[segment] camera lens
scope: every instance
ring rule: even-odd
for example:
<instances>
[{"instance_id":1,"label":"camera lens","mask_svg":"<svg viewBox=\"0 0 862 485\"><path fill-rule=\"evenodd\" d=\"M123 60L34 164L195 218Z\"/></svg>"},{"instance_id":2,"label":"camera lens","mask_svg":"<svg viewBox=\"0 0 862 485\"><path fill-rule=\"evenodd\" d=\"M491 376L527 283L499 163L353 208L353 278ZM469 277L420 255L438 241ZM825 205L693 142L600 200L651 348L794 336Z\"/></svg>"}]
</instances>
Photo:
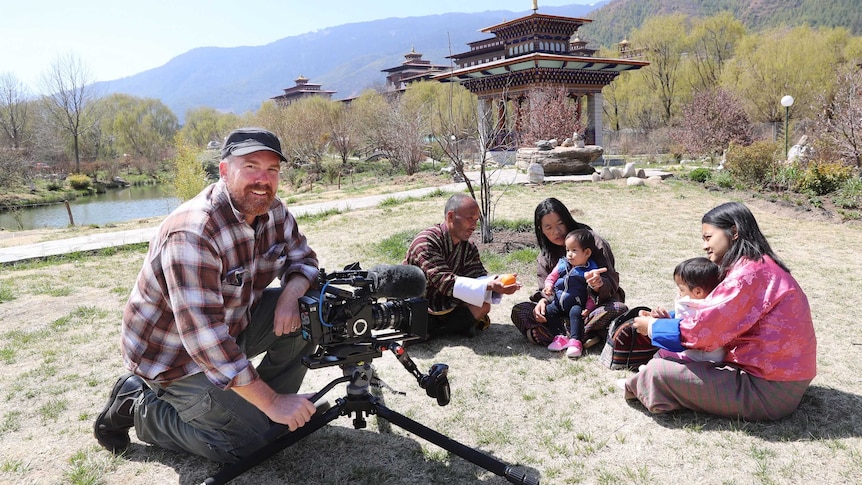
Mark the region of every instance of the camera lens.
<instances>
[{"instance_id":1,"label":"camera lens","mask_svg":"<svg viewBox=\"0 0 862 485\"><path fill-rule=\"evenodd\" d=\"M395 300L374 304L372 311L374 321L372 330L385 330L389 329L400 330L403 328L409 328L409 324L411 320L411 311L410 307L400 300Z\"/></svg>"}]
</instances>

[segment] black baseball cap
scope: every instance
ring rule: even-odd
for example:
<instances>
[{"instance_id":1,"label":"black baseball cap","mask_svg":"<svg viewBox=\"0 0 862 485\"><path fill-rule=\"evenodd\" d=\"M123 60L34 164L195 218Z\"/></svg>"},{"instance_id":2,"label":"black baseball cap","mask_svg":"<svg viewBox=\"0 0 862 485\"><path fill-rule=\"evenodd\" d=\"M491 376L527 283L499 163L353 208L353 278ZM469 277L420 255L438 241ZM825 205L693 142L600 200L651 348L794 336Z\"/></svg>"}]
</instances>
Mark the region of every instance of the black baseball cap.
<instances>
[{"instance_id":1,"label":"black baseball cap","mask_svg":"<svg viewBox=\"0 0 862 485\"><path fill-rule=\"evenodd\" d=\"M227 136L223 145L221 152L222 160L231 155L240 156L263 150L274 152L280 157L282 161L288 161L281 151L281 145L277 136L271 132L262 128L247 127L234 130Z\"/></svg>"}]
</instances>

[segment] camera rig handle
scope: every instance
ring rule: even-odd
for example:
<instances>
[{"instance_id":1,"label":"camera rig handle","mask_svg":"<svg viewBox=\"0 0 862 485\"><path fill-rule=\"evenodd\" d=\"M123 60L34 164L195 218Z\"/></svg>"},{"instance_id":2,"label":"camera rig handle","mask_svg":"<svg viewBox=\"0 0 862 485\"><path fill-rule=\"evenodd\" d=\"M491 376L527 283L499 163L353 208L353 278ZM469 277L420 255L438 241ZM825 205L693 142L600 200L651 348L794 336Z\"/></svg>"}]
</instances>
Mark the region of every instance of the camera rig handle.
<instances>
[{"instance_id":1,"label":"camera rig handle","mask_svg":"<svg viewBox=\"0 0 862 485\"><path fill-rule=\"evenodd\" d=\"M406 370L416 377L417 381L421 388L425 389L428 396L437 399L438 406L445 406L450 402L451 392L447 376L448 372L448 365L439 363L432 365L428 374L424 374L419 371L414 361L411 359L403 345L396 342L390 342L389 344L381 347L381 350L390 350L396 357Z\"/></svg>"}]
</instances>

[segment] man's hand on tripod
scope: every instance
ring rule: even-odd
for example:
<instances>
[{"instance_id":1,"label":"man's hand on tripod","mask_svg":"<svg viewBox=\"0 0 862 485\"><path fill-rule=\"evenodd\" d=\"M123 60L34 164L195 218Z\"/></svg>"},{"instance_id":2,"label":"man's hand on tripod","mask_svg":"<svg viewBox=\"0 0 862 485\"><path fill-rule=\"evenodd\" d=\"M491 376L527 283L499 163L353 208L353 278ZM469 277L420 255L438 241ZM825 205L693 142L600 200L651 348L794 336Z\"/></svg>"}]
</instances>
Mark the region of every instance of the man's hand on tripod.
<instances>
[{"instance_id":1,"label":"man's hand on tripod","mask_svg":"<svg viewBox=\"0 0 862 485\"><path fill-rule=\"evenodd\" d=\"M290 431L294 431L308 422L317 410L315 406L310 400L312 394L276 394L271 409L265 409L263 410L272 421L288 426Z\"/></svg>"},{"instance_id":2,"label":"man's hand on tripod","mask_svg":"<svg viewBox=\"0 0 862 485\"><path fill-rule=\"evenodd\" d=\"M278 394L266 383L262 379L258 379L245 386L236 386L232 389L267 415L268 418L274 422L285 425L292 431L306 424L317 409L310 399L314 394Z\"/></svg>"}]
</instances>

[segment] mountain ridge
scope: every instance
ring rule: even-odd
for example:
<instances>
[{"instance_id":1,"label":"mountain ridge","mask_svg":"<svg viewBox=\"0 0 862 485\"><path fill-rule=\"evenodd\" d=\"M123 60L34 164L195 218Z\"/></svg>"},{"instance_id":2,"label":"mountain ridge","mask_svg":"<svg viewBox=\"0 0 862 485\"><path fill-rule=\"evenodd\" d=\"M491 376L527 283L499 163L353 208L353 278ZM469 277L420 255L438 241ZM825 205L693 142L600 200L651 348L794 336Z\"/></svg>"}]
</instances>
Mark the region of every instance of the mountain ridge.
<instances>
[{"instance_id":1,"label":"mountain ridge","mask_svg":"<svg viewBox=\"0 0 862 485\"><path fill-rule=\"evenodd\" d=\"M324 89L336 91L334 100L358 96L364 89L385 84L383 69L400 65L412 48L433 64L450 65L447 56L467 51L468 43L490 37L479 30L532 13L492 10L478 13L447 13L424 16L396 17L340 25L286 37L260 46L214 47L197 47L177 56L161 66L116 80L95 83L96 89L106 94L121 93L162 100L181 120L189 109L210 107L220 111L239 113L256 110L266 100L283 93L301 74ZM590 42L590 47L610 46L620 41L652 15L680 12L695 16L711 15L723 8L741 17L750 30L768 28L780 21L792 26L804 23L820 26L843 25L857 36L862 30L862 15L851 15L853 0L605 0L591 5L573 5L540 8L539 13L590 19L579 31L580 37ZM788 10L789 3L799 15L795 17Z\"/></svg>"},{"instance_id":2,"label":"mountain ridge","mask_svg":"<svg viewBox=\"0 0 862 485\"><path fill-rule=\"evenodd\" d=\"M283 93L283 89L292 87L296 78L302 75L326 89L336 91L335 100L356 96L367 88L385 83L383 69L400 65L404 60L404 55L414 49L434 64L450 65L447 56L469 50L467 43L490 36L478 30L530 13L494 10L477 13L452 13L410 17L396 17L334 26L284 38L259 46L215 47L197 47L177 56L161 66L116 80L96 83L97 90L109 94L118 92L143 97L159 99L181 118L190 109L206 106L222 111L241 113L258 108L265 100ZM542 13L583 17L595 6L572 5L567 7L551 7L542 9Z\"/></svg>"}]
</instances>

